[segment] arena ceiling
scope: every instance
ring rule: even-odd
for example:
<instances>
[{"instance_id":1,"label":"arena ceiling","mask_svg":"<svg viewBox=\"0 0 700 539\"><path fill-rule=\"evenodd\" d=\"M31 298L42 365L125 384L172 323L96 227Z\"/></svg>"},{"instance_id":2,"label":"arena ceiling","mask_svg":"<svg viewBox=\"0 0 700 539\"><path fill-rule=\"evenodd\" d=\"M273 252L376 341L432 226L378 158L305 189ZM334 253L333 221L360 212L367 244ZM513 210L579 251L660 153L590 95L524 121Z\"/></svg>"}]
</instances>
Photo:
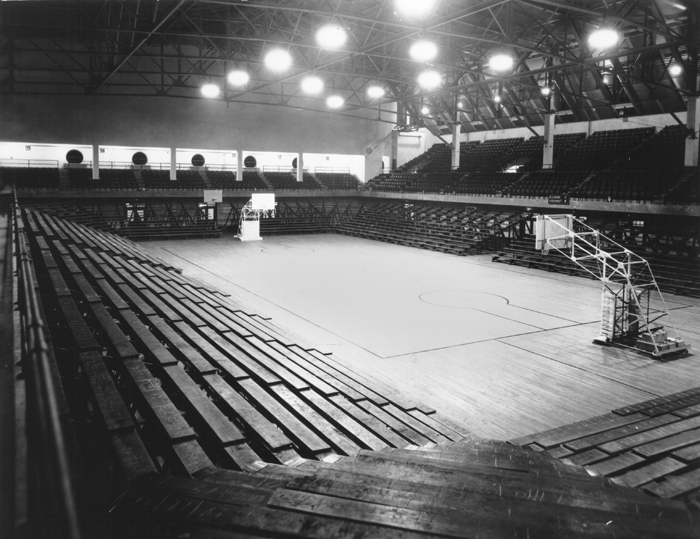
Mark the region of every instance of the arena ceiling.
<instances>
[{"instance_id":1,"label":"arena ceiling","mask_svg":"<svg viewBox=\"0 0 700 539\"><path fill-rule=\"evenodd\" d=\"M557 110L559 122L583 121L686 110L686 97L697 95L700 36L700 0L436 0L428 11L421 14L407 12L394 0L268 0L264 1L191 0L1 1L0 92L7 94L102 95L202 99L201 87L208 82L219 86L221 106L231 103L289 107L367 118L403 125L424 125L437 133L447 133L456 122L466 131L542 125L549 109ZM336 51L320 47L315 32L327 23L346 30L347 42ZM615 30L620 37L616 47L595 50L587 41L591 33L600 27ZM280 47L292 56L292 65L285 72L272 72L263 64L266 53ZM436 43L439 52L433 60L418 62L409 56L409 47L419 39ZM417 84L417 77L426 69L440 72L441 86L428 90ZM308 74L321 78L325 87L317 96L304 93L299 84ZM512 57L513 67L495 72L488 63L496 53ZM244 87L233 87L226 77L233 70L246 70L251 79ZM332 94L341 96L345 104L331 112L325 99ZM379 84L386 91L382 98L369 98L366 89ZM421 8L432 4L427 0L416 0Z\"/></svg>"}]
</instances>

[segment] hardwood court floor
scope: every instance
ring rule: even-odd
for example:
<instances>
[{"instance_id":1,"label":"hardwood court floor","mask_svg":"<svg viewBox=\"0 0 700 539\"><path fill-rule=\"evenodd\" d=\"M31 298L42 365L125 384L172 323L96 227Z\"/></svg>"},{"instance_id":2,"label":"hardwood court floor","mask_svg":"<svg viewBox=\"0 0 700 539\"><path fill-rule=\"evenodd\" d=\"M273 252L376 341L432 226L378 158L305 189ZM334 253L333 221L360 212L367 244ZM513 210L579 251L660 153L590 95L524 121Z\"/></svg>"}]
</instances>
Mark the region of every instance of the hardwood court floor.
<instances>
[{"instance_id":1,"label":"hardwood court floor","mask_svg":"<svg viewBox=\"0 0 700 539\"><path fill-rule=\"evenodd\" d=\"M140 244L151 253L184 268L184 272L225 290L252 311L273 318L276 324L337 355L358 372L368 372L466 425L475 433L489 438L509 439L603 414L614 408L700 385L700 361L693 355L663 364L630 351L592 345L591 341L598 333L601 286L600 282L490 262L490 255L461 257L334 234L266 237L262 242L242 243L230 236L213 239L148 242ZM700 344L700 300L669 295L665 298L681 336L697 349Z\"/></svg>"}]
</instances>

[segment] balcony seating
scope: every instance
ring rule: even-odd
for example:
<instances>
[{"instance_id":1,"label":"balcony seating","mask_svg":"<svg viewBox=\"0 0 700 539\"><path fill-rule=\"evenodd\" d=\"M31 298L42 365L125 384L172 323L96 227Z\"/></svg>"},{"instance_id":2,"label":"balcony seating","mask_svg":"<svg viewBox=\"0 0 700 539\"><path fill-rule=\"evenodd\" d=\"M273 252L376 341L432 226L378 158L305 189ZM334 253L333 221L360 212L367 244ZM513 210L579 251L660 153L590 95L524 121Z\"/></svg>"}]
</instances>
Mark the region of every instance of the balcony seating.
<instances>
[{"instance_id":1,"label":"balcony seating","mask_svg":"<svg viewBox=\"0 0 700 539\"><path fill-rule=\"evenodd\" d=\"M507 190L510 185L517 181L522 177L523 173L489 172L472 172L465 175L457 181L445 187L447 193L449 189L452 193L463 194L488 195L491 196L500 195Z\"/></svg>"},{"instance_id":2,"label":"balcony seating","mask_svg":"<svg viewBox=\"0 0 700 539\"><path fill-rule=\"evenodd\" d=\"M465 152L464 158L460 157L460 165L459 170L466 172L481 171L494 171L499 170L509 158L514 148L522 143L524 139L523 137L487 140Z\"/></svg>"},{"instance_id":3,"label":"balcony seating","mask_svg":"<svg viewBox=\"0 0 700 539\"><path fill-rule=\"evenodd\" d=\"M297 190L320 189L322 188L311 175L307 173L304 173L302 182L297 182L296 172L264 172L265 177L275 190L288 190L292 189Z\"/></svg>"},{"instance_id":4,"label":"balcony seating","mask_svg":"<svg viewBox=\"0 0 700 539\"><path fill-rule=\"evenodd\" d=\"M336 190L357 190L361 185L361 183L355 175L347 173L317 173L316 176L321 183L329 189Z\"/></svg>"},{"instance_id":5,"label":"balcony seating","mask_svg":"<svg viewBox=\"0 0 700 539\"><path fill-rule=\"evenodd\" d=\"M0 179L4 182L9 183L13 183L17 189L59 189L60 185L60 179L58 169L54 168L3 167L0 167Z\"/></svg>"},{"instance_id":6,"label":"balcony seating","mask_svg":"<svg viewBox=\"0 0 700 539\"><path fill-rule=\"evenodd\" d=\"M669 183L673 183L677 175L674 171L663 171L651 169L644 170L621 170L601 171L573 191L570 195L585 200L596 200L642 202L652 202L668 187Z\"/></svg>"},{"instance_id":7,"label":"balcony seating","mask_svg":"<svg viewBox=\"0 0 700 539\"><path fill-rule=\"evenodd\" d=\"M565 195L584 180L590 173L586 171L562 171L558 170L543 170L530 173L509 187L508 192L510 196L532 198L545 198L551 196Z\"/></svg>"},{"instance_id":8,"label":"balcony seating","mask_svg":"<svg viewBox=\"0 0 700 539\"><path fill-rule=\"evenodd\" d=\"M617 170L645 170L652 169L668 171L673 170L679 170L684 167L685 145L685 140L687 136L687 127L683 125L667 126L633 150L612 167Z\"/></svg>"},{"instance_id":9,"label":"balcony seating","mask_svg":"<svg viewBox=\"0 0 700 539\"><path fill-rule=\"evenodd\" d=\"M614 163L654 134L655 128L639 128L603 131L597 131L583 141L573 146L558 161L556 167L560 170L603 170L610 167Z\"/></svg>"}]
</instances>

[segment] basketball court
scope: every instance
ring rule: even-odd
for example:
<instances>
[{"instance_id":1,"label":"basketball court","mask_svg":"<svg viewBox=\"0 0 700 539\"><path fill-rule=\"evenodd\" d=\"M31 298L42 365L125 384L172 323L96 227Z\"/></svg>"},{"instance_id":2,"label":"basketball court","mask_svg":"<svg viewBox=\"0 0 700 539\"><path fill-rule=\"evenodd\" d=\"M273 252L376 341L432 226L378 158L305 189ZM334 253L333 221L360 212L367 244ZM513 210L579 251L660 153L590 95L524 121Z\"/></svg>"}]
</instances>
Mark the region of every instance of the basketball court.
<instances>
[{"instance_id":1,"label":"basketball court","mask_svg":"<svg viewBox=\"0 0 700 539\"><path fill-rule=\"evenodd\" d=\"M661 363L632 351L591 344L599 332L601 282L537 270L491 263L489 255L463 257L334 234L265 237L263 242L242 243L230 236L206 240L176 240L140 243L151 253L183 268L185 274L202 279L228 292L243 306L272 319L276 324L336 354L355 370L373 375L452 417L483 437L508 439L598 415L617 407L698 386L700 366L695 355ZM700 300L665 294L670 314L682 337L696 348L700 342Z\"/></svg>"}]
</instances>

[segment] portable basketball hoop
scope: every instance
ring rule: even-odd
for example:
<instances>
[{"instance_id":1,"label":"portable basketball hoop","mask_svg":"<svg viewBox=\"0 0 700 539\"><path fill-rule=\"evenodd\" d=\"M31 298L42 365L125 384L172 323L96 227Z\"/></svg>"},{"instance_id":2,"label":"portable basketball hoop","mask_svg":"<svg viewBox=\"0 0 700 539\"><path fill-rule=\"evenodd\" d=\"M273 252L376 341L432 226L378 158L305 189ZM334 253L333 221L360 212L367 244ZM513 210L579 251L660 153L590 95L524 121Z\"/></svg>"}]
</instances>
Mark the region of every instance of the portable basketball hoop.
<instances>
[{"instance_id":1,"label":"portable basketball hoop","mask_svg":"<svg viewBox=\"0 0 700 539\"><path fill-rule=\"evenodd\" d=\"M252 194L251 200L247 202L240 212L239 233L236 237L242 241L258 241L262 240L260 233L260 217L274 217L276 203L274 194Z\"/></svg>"},{"instance_id":2,"label":"portable basketball hoop","mask_svg":"<svg viewBox=\"0 0 700 539\"><path fill-rule=\"evenodd\" d=\"M552 248L558 251L603 283L600 335L592 342L633 349L656 358L689 354L690 345L681 339L671 321L670 315L647 260L642 258L571 215L538 215L536 223L536 248L546 253ZM657 322L664 318L665 327Z\"/></svg>"}]
</instances>

